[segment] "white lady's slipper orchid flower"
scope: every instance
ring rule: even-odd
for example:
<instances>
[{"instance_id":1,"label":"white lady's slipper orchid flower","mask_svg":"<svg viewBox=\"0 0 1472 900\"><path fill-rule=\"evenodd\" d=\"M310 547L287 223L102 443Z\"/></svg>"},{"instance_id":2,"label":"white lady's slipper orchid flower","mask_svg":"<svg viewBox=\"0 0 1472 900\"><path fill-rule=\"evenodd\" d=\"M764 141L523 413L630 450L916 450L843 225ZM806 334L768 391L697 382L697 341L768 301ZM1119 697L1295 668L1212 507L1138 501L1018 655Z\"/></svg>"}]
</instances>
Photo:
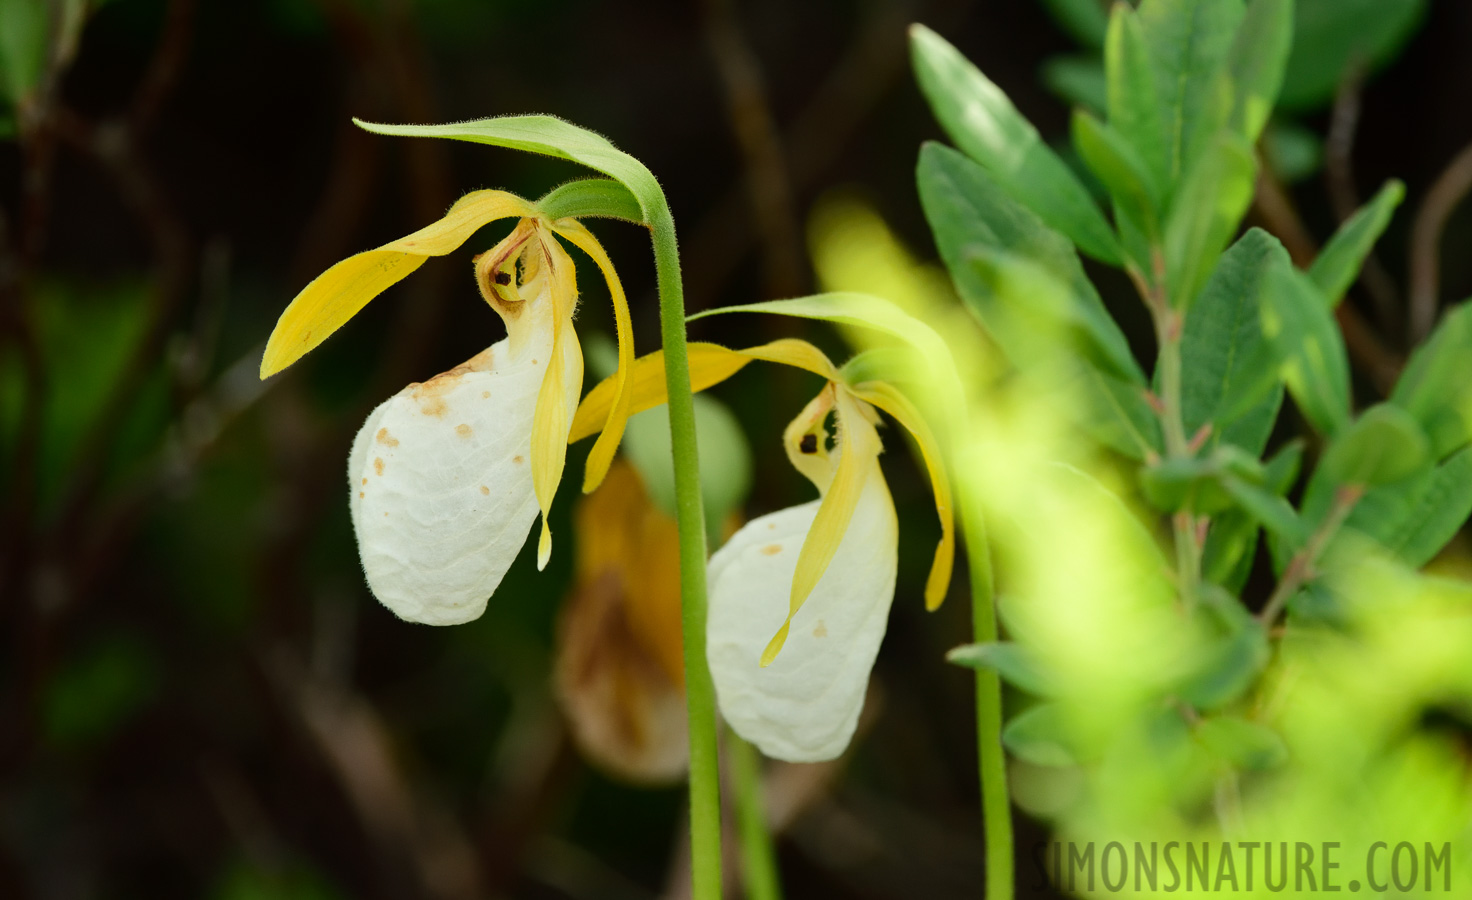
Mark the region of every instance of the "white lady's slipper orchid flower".
<instances>
[{"instance_id":1,"label":"white lady's slipper orchid flower","mask_svg":"<svg viewBox=\"0 0 1472 900\"><path fill-rule=\"evenodd\" d=\"M927 607L934 609L944 599L955 552L950 490L933 434L907 397L886 382L868 381L851 385L821 352L806 342L788 339L745 350L730 350L709 344L690 344L691 384L698 391L727 378L753 359L781 362L823 375L829 383L788 427L783 438L790 461L817 487L821 498L755 519L740 530L710 561L707 654L721 712L735 731L771 757L800 763L834 758L845 749L855 728L879 645L885 632L896 583L898 527L893 503L879 464L878 409L889 413L915 436L930 473L943 530L926 588ZM661 354L638 359L629 377L633 413L664 401ZM592 434L615 394L611 379L588 393L574 421L570 439ZM826 422L831 414L837 425L831 447Z\"/></svg>"},{"instance_id":2,"label":"white lady's slipper orchid flower","mask_svg":"<svg viewBox=\"0 0 1472 900\"><path fill-rule=\"evenodd\" d=\"M507 336L454 369L408 387L373 410L355 439L349 459L350 509L368 584L379 601L405 620L439 625L459 624L479 617L541 514L538 568L546 566L552 545L546 518L563 472L568 433L582 383L583 356L572 322L578 298L574 263L557 238L567 239L590 255L606 276L613 299L619 342L620 369L600 438L589 456L584 491L595 488L607 472L629 413L625 377L633 358L627 301L610 261L596 239L575 219L548 220L528 201L501 191L476 191L460 199L443 219L412 235L338 263L306 287L284 311L267 345L260 374L264 378L290 365L357 313L367 302L432 257L452 252L483 225L500 218L520 218L510 235L475 260L475 277L482 296L506 323Z\"/></svg>"}]
</instances>

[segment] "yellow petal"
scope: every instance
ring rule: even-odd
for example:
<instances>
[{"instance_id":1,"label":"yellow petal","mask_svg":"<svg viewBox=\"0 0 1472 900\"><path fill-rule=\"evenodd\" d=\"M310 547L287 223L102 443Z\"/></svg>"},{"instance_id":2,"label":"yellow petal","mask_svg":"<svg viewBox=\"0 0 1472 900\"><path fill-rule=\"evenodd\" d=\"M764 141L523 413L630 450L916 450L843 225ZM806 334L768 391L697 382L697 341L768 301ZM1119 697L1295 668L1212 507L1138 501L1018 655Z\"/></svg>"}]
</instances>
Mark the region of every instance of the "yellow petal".
<instances>
[{"instance_id":1,"label":"yellow petal","mask_svg":"<svg viewBox=\"0 0 1472 900\"><path fill-rule=\"evenodd\" d=\"M763 652L759 665L766 667L774 661L785 642L792 619L822 577L844 537L862 492L865 480L872 471L876 477L882 477L873 464L882 449L877 433L859 401L840 387L834 392L839 435L839 459L832 481L824 495L812 525L799 553L789 599L789 612L784 624Z\"/></svg>"},{"instance_id":2,"label":"yellow petal","mask_svg":"<svg viewBox=\"0 0 1472 900\"><path fill-rule=\"evenodd\" d=\"M698 392L726 380L750 362L751 358L733 350L709 343L694 342L687 345L692 390ZM633 415L667 402L667 385L664 368L663 350L636 359L630 369L625 389L628 399L628 414ZM616 387L615 378L611 377L599 383L584 397L577 410L568 439L569 443L588 437L603 427L611 409Z\"/></svg>"},{"instance_id":3,"label":"yellow petal","mask_svg":"<svg viewBox=\"0 0 1472 900\"><path fill-rule=\"evenodd\" d=\"M778 362L807 370L830 380L838 380L837 369L819 349L804 341L796 339L781 339L757 347L735 350L704 342L694 342L687 345L692 391L698 392L728 379L752 360ZM625 390L629 396L629 415L667 403L667 391L664 369L663 351L657 351L634 361ZM602 381L585 396L577 411L569 437L569 442L580 440L598 431L608 416L615 396L615 376Z\"/></svg>"},{"instance_id":4,"label":"yellow petal","mask_svg":"<svg viewBox=\"0 0 1472 900\"><path fill-rule=\"evenodd\" d=\"M533 486L542 515L542 525L538 547L538 570L544 569L550 557L552 539L547 518L564 470L568 430L572 416L571 405L581 384L583 371L582 351L570 318L577 296L574 266L571 259L556 240L550 239L543 243L554 308L554 341L552 354L538 396L531 437L531 458Z\"/></svg>"},{"instance_id":5,"label":"yellow petal","mask_svg":"<svg viewBox=\"0 0 1472 900\"><path fill-rule=\"evenodd\" d=\"M618 369L613 377L614 385L609 411L600 433L587 458L583 491L589 493L596 489L605 477L621 440L630 411L630 393L627 388L628 374L634 363L633 331L627 299L611 260L595 236L576 220L566 219L553 224L554 231L577 246L595 261L607 281L614 309L618 351Z\"/></svg>"},{"instance_id":6,"label":"yellow petal","mask_svg":"<svg viewBox=\"0 0 1472 900\"><path fill-rule=\"evenodd\" d=\"M789 460L794 467L812 482L822 495L826 492L834 476L834 470L828 446L828 436L825 422L835 403L837 389L831 381L789 424L784 431L783 441ZM804 439L809 437L813 439L804 446Z\"/></svg>"},{"instance_id":7,"label":"yellow petal","mask_svg":"<svg viewBox=\"0 0 1472 900\"><path fill-rule=\"evenodd\" d=\"M899 390L885 382L868 382L851 388L854 395L889 414L912 434L919 447L931 481L942 532L925 589L926 606L930 611L938 608L944 600L951 578L955 549L954 514L950 485L938 442L921 413Z\"/></svg>"},{"instance_id":8,"label":"yellow petal","mask_svg":"<svg viewBox=\"0 0 1472 900\"><path fill-rule=\"evenodd\" d=\"M289 366L348 321L372 299L416 269L430 256L445 255L458 247L482 226L497 219L532 214L529 203L507 192L486 190L470 193L459 199L442 219L406 237L339 262L306 286L284 311L268 341L259 373L263 379Z\"/></svg>"}]
</instances>

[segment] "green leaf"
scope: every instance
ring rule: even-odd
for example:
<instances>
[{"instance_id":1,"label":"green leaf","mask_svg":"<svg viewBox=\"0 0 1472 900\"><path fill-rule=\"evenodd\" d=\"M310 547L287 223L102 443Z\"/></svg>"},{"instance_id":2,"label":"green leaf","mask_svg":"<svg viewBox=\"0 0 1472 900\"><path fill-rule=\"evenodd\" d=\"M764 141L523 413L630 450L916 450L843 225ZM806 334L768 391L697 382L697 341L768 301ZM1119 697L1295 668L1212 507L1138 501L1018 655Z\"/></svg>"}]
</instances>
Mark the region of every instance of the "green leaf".
<instances>
[{"instance_id":1,"label":"green leaf","mask_svg":"<svg viewBox=\"0 0 1472 900\"><path fill-rule=\"evenodd\" d=\"M1358 503L1346 523L1348 527L1374 538L1408 565L1419 568L1427 563L1446 545L1472 514L1472 448L1465 448L1450 457L1440 465L1413 478L1369 491Z\"/></svg>"},{"instance_id":2,"label":"green leaf","mask_svg":"<svg viewBox=\"0 0 1472 900\"><path fill-rule=\"evenodd\" d=\"M1222 486L1226 491L1250 517L1293 549L1303 546L1308 537L1308 530L1291 505L1281 496L1241 478L1228 476L1222 479Z\"/></svg>"},{"instance_id":3,"label":"green leaf","mask_svg":"<svg viewBox=\"0 0 1472 900\"><path fill-rule=\"evenodd\" d=\"M1281 737L1267 726L1235 716L1216 716L1201 720L1194 729L1195 736L1209 751L1235 768L1248 771L1259 771L1271 769L1281 765L1288 760L1288 750Z\"/></svg>"},{"instance_id":4,"label":"green leaf","mask_svg":"<svg viewBox=\"0 0 1472 900\"><path fill-rule=\"evenodd\" d=\"M1145 44L1149 48L1162 109L1161 120L1166 134L1167 159L1171 180L1180 179L1190 171L1195 157L1214 133L1226 123L1230 108L1230 89L1223 76L1232 41L1245 12L1241 0L1143 0L1136 15Z\"/></svg>"},{"instance_id":5,"label":"green leaf","mask_svg":"<svg viewBox=\"0 0 1472 900\"><path fill-rule=\"evenodd\" d=\"M1064 318L1079 324L1098 341L1097 351L1128 383L1144 385L1146 381L1121 332L1108 313L1068 241L1005 192L991 173L962 155L939 144L927 143L922 148L916 175L922 204L941 255L961 296L1016 363L1022 347L1032 336L1008 333L1009 316L1016 317L973 262L979 252L1000 251L1015 260L1031 263L1050 274L1065 287L1069 302L1076 306Z\"/></svg>"},{"instance_id":6,"label":"green leaf","mask_svg":"<svg viewBox=\"0 0 1472 900\"><path fill-rule=\"evenodd\" d=\"M1147 167L1156 197L1166 198L1172 185L1171 155L1166 127L1162 119L1162 106L1156 87L1155 71L1150 52L1134 14L1128 5L1116 2L1110 19L1106 42L1106 71L1109 123L1136 151Z\"/></svg>"},{"instance_id":7,"label":"green leaf","mask_svg":"<svg viewBox=\"0 0 1472 900\"><path fill-rule=\"evenodd\" d=\"M1108 264L1119 265L1121 257L1113 231L1085 188L1064 163L1040 138L1037 131L1016 109L1004 93L940 36L919 24L911 27L912 56L917 79L943 129L961 150L989 170L999 184L1009 195L1035 212L1046 223L1072 240L1085 254Z\"/></svg>"},{"instance_id":8,"label":"green leaf","mask_svg":"<svg viewBox=\"0 0 1472 900\"><path fill-rule=\"evenodd\" d=\"M0 0L0 97L11 107L17 106L32 93L39 82L45 67L49 42L48 4L34 0Z\"/></svg>"},{"instance_id":9,"label":"green leaf","mask_svg":"<svg viewBox=\"0 0 1472 900\"><path fill-rule=\"evenodd\" d=\"M1264 485L1280 496L1286 495L1296 481L1301 469L1304 445L1302 439L1295 439L1282 447L1264 466Z\"/></svg>"},{"instance_id":10,"label":"green leaf","mask_svg":"<svg viewBox=\"0 0 1472 900\"><path fill-rule=\"evenodd\" d=\"M41 705L43 729L48 743L61 749L80 749L104 740L151 700L160 681L157 662L146 646L131 637L114 636L91 648L75 659L67 661L55 674L45 688Z\"/></svg>"},{"instance_id":11,"label":"green leaf","mask_svg":"<svg viewBox=\"0 0 1472 900\"><path fill-rule=\"evenodd\" d=\"M1375 486L1401 481L1423 470L1429 465L1428 442L1424 432L1412 416L1394 405L1383 403L1369 408L1332 442L1320 463L1327 476L1339 484Z\"/></svg>"},{"instance_id":12,"label":"green leaf","mask_svg":"<svg viewBox=\"0 0 1472 900\"><path fill-rule=\"evenodd\" d=\"M1041 696L1049 696L1056 693L1057 686L1042 666L1026 649L1013 642L991 642L959 646L948 652L946 658L948 662L973 669L989 669L995 671L1005 681L1027 692Z\"/></svg>"},{"instance_id":13,"label":"green leaf","mask_svg":"<svg viewBox=\"0 0 1472 900\"><path fill-rule=\"evenodd\" d=\"M1224 131L1219 133L1194 162L1175 196L1165 227L1164 251L1170 302L1178 308L1189 308L1211 273L1218 259L1236 232L1252 200L1256 175L1256 163L1251 146L1239 135Z\"/></svg>"},{"instance_id":14,"label":"green leaf","mask_svg":"<svg viewBox=\"0 0 1472 900\"><path fill-rule=\"evenodd\" d=\"M1297 0L1295 13L1294 44L1279 100L1281 106L1299 109L1314 107L1332 99L1348 67L1358 59L1377 67L1394 58L1420 24L1428 5L1426 0Z\"/></svg>"},{"instance_id":15,"label":"green leaf","mask_svg":"<svg viewBox=\"0 0 1472 900\"><path fill-rule=\"evenodd\" d=\"M1291 122L1273 121L1265 131L1260 145L1269 167L1284 184L1292 185L1304 180L1318 172L1324 160L1323 142L1315 132Z\"/></svg>"},{"instance_id":16,"label":"green leaf","mask_svg":"<svg viewBox=\"0 0 1472 900\"><path fill-rule=\"evenodd\" d=\"M1065 710L1058 704L1042 703L1028 709L1008 721L1002 732L1003 744L1018 758L1038 766L1064 767L1076 764L1075 750L1068 730Z\"/></svg>"},{"instance_id":17,"label":"green leaf","mask_svg":"<svg viewBox=\"0 0 1472 900\"><path fill-rule=\"evenodd\" d=\"M1228 125L1250 143L1256 142L1268 120L1279 92L1292 43L1293 15L1293 0L1254 0L1247 7L1245 16L1235 36L1227 62L1227 71L1234 101Z\"/></svg>"},{"instance_id":18,"label":"green leaf","mask_svg":"<svg viewBox=\"0 0 1472 900\"><path fill-rule=\"evenodd\" d=\"M1347 358L1342 336L1330 313L1326 299L1308 277L1290 266L1274 265L1268 275L1267 303L1263 306L1263 332L1281 365L1284 379L1300 410L1321 433L1331 437L1349 423L1349 375Z\"/></svg>"},{"instance_id":19,"label":"green leaf","mask_svg":"<svg viewBox=\"0 0 1472 900\"><path fill-rule=\"evenodd\" d=\"M1224 253L1185 321L1181 345L1182 371L1182 416L1186 434L1193 434L1209 421L1214 425L1212 444L1229 443L1260 455L1272 428L1281 400L1276 361L1262 332L1261 315L1267 274L1274 265L1292 266L1286 251L1276 238L1254 227Z\"/></svg>"},{"instance_id":20,"label":"green leaf","mask_svg":"<svg viewBox=\"0 0 1472 900\"><path fill-rule=\"evenodd\" d=\"M1070 105L1082 107L1097 114L1103 114L1107 107L1107 87L1103 66L1097 58L1090 56L1055 56L1045 61L1042 67L1042 80L1046 87Z\"/></svg>"},{"instance_id":21,"label":"green leaf","mask_svg":"<svg viewBox=\"0 0 1472 900\"><path fill-rule=\"evenodd\" d=\"M1086 112L1075 111L1072 121L1072 132L1075 146L1084 161L1108 191L1118 209L1140 227L1146 240L1154 244L1160 238L1157 211L1161 202L1154 189L1153 179L1142 158L1124 138ZM1137 261L1148 270L1148 257Z\"/></svg>"},{"instance_id":22,"label":"green leaf","mask_svg":"<svg viewBox=\"0 0 1472 900\"><path fill-rule=\"evenodd\" d=\"M1240 592L1249 574L1255 556L1259 528L1257 520L1240 510L1229 510L1212 518L1203 555L1202 568L1204 577L1210 582L1221 586L1234 593Z\"/></svg>"},{"instance_id":23,"label":"green leaf","mask_svg":"<svg viewBox=\"0 0 1472 900\"><path fill-rule=\"evenodd\" d=\"M618 149L602 135L550 116L530 115L490 118L450 124L426 125L393 125L369 123L354 118L354 123L371 132L388 135L453 139L502 147L555 157L579 163L603 173L623 184L637 200L642 214L640 221L646 225L669 215L667 203L655 177L640 161Z\"/></svg>"},{"instance_id":24,"label":"green leaf","mask_svg":"<svg viewBox=\"0 0 1472 900\"><path fill-rule=\"evenodd\" d=\"M1179 685L1178 693L1182 700L1201 710L1217 709L1237 699L1251 687L1269 659L1270 651L1265 631L1255 620L1245 619L1237 629L1214 642L1207 650L1200 665Z\"/></svg>"},{"instance_id":25,"label":"green leaf","mask_svg":"<svg viewBox=\"0 0 1472 900\"><path fill-rule=\"evenodd\" d=\"M617 219L642 224L643 214L637 198L621 183L615 180L594 178L573 180L555 188L536 201L536 207L551 219L596 217Z\"/></svg>"},{"instance_id":26,"label":"green leaf","mask_svg":"<svg viewBox=\"0 0 1472 900\"><path fill-rule=\"evenodd\" d=\"M1472 303L1465 302L1448 311L1427 342L1414 352L1392 392L1390 400L1414 416L1429 435L1433 459L1440 459L1472 440Z\"/></svg>"},{"instance_id":27,"label":"green leaf","mask_svg":"<svg viewBox=\"0 0 1472 900\"><path fill-rule=\"evenodd\" d=\"M1096 0L1042 0L1056 22L1070 35L1082 45L1094 48L1102 47L1104 43L1107 20L1102 4Z\"/></svg>"},{"instance_id":28,"label":"green leaf","mask_svg":"<svg viewBox=\"0 0 1472 900\"><path fill-rule=\"evenodd\" d=\"M1059 361L1061 383L1070 387L1079 426L1096 440L1128 458L1139 461L1161 453L1163 445L1159 419L1145 399L1143 385L1123 380L1081 359L1065 359Z\"/></svg>"},{"instance_id":29,"label":"green leaf","mask_svg":"<svg viewBox=\"0 0 1472 900\"><path fill-rule=\"evenodd\" d=\"M1337 305L1357 278L1364 261L1387 226L1394 212L1404 197L1404 186L1400 181L1392 180L1385 184L1372 200L1341 226L1310 267L1307 273L1333 306Z\"/></svg>"}]
</instances>

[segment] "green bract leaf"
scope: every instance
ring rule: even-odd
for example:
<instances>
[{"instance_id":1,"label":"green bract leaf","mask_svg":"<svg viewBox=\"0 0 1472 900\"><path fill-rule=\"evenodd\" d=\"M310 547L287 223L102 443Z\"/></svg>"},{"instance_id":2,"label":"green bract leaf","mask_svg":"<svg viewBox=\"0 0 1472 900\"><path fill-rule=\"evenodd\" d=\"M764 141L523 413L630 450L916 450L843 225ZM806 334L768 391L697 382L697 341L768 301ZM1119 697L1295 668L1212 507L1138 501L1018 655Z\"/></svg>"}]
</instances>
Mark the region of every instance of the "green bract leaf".
<instances>
[{"instance_id":1,"label":"green bract leaf","mask_svg":"<svg viewBox=\"0 0 1472 900\"><path fill-rule=\"evenodd\" d=\"M1463 303L1449 311L1424 345L1415 351L1391 394L1391 402L1403 408L1417 419L1430 437L1432 458L1439 459L1472 440L1472 303Z\"/></svg>"},{"instance_id":2,"label":"green bract leaf","mask_svg":"<svg viewBox=\"0 0 1472 900\"><path fill-rule=\"evenodd\" d=\"M492 145L570 160L592 168L622 183L638 201L643 224L650 224L657 218L669 216L666 201L653 174L637 159L619 150L601 135L551 116L530 115L490 118L450 124L428 125L394 125L370 123L354 119L356 124L368 131L388 135L445 138Z\"/></svg>"},{"instance_id":3,"label":"green bract leaf","mask_svg":"<svg viewBox=\"0 0 1472 900\"><path fill-rule=\"evenodd\" d=\"M1081 107L1102 116L1107 106L1107 91L1104 69L1099 60L1091 56L1055 56L1045 61L1042 67L1042 78L1046 86L1068 104Z\"/></svg>"},{"instance_id":4,"label":"green bract leaf","mask_svg":"<svg viewBox=\"0 0 1472 900\"><path fill-rule=\"evenodd\" d=\"M911 28L912 57L918 81L943 129L961 150L988 169L1002 188L1011 196L1034 211L1049 226L1068 236L1082 251L1103 262L1118 265L1121 255L1112 230L1084 187L1063 162L1040 138L1035 128L1018 112L1006 95L939 35L918 24Z\"/></svg>"},{"instance_id":5,"label":"green bract leaf","mask_svg":"<svg viewBox=\"0 0 1472 900\"><path fill-rule=\"evenodd\" d=\"M1396 482L1415 474L1430 465L1426 435L1413 417L1403 410L1390 404L1379 404L1367 410L1332 442L1320 464L1326 475L1337 483L1374 486Z\"/></svg>"},{"instance_id":6,"label":"green bract leaf","mask_svg":"<svg viewBox=\"0 0 1472 900\"><path fill-rule=\"evenodd\" d=\"M999 251L1012 259L1034 264L1062 284L1074 308L1064 318L1079 324L1097 341L1098 352L1127 382L1142 385L1146 382L1123 336L1108 313L1068 241L1042 223L1034 214L1004 192L991 174L954 150L929 142L921 150L917 176L921 201L941 254L962 297L1016 363L1027 352L1024 345L1037 336L1007 332L1018 311L1007 308L1008 298L1000 297L972 262L978 253Z\"/></svg>"},{"instance_id":7,"label":"green bract leaf","mask_svg":"<svg viewBox=\"0 0 1472 900\"><path fill-rule=\"evenodd\" d=\"M1202 720L1195 728L1195 736L1208 750L1235 768L1250 771L1266 770L1279 766L1288 759L1288 750L1282 739L1276 732L1264 725L1234 716L1218 716Z\"/></svg>"},{"instance_id":8,"label":"green bract leaf","mask_svg":"<svg viewBox=\"0 0 1472 900\"><path fill-rule=\"evenodd\" d=\"M1168 195L1168 188L1172 186L1170 141L1162 117L1162 107L1156 86L1156 76L1150 53L1133 12L1127 4L1116 3L1109 22L1106 46L1106 68L1109 124L1135 149L1149 171L1155 195L1162 198Z\"/></svg>"},{"instance_id":9,"label":"green bract leaf","mask_svg":"<svg viewBox=\"0 0 1472 900\"><path fill-rule=\"evenodd\" d=\"M1182 372L1182 416L1186 434L1193 434L1208 422L1213 424L1212 444L1227 443L1261 454L1282 401L1275 357L1262 332L1262 309L1266 275L1273 266L1292 266L1286 251L1275 237L1255 227L1225 252L1186 318L1181 344Z\"/></svg>"},{"instance_id":10,"label":"green bract leaf","mask_svg":"<svg viewBox=\"0 0 1472 900\"><path fill-rule=\"evenodd\" d=\"M1167 138L1167 158L1171 180L1181 179L1191 171L1195 156L1217 130L1226 124L1231 106L1230 89L1223 76L1227 57L1243 13L1242 0L1143 0L1136 15L1145 44L1149 48L1162 108L1161 118Z\"/></svg>"},{"instance_id":11,"label":"green bract leaf","mask_svg":"<svg viewBox=\"0 0 1472 900\"><path fill-rule=\"evenodd\" d=\"M1426 0L1297 0L1295 13L1294 44L1279 101L1282 106L1301 109L1318 105L1332 98L1348 67L1359 59L1378 65L1394 57L1420 23L1427 6Z\"/></svg>"},{"instance_id":12,"label":"green bract leaf","mask_svg":"<svg viewBox=\"0 0 1472 900\"><path fill-rule=\"evenodd\" d=\"M1341 226L1308 270L1308 274L1333 306L1337 305L1358 276L1365 259L1388 224L1394 211L1404 198L1404 186L1401 182L1393 180L1386 183L1372 200Z\"/></svg>"},{"instance_id":13,"label":"green bract leaf","mask_svg":"<svg viewBox=\"0 0 1472 900\"><path fill-rule=\"evenodd\" d=\"M609 179L592 178L572 181L555 188L536 201L536 207L551 219L597 217L618 219L642 224L643 214L637 198L620 182Z\"/></svg>"},{"instance_id":14,"label":"green bract leaf","mask_svg":"<svg viewBox=\"0 0 1472 900\"><path fill-rule=\"evenodd\" d=\"M996 671L1002 679L1027 692L1041 696L1050 696L1057 690L1052 679L1043 669L1041 664L1025 649L1017 644L1008 641L964 645L953 649L947 653L946 658L950 663L975 669L984 668Z\"/></svg>"},{"instance_id":15,"label":"green bract leaf","mask_svg":"<svg viewBox=\"0 0 1472 900\"><path fill-rule=\"evenodd\" d=\"M1248 6L1228 56L1227 66L1233 97L1229 126L1249 142L1256 142L1268 120L1279 92L1292 43L1293 0L1254 0Z\"/></svg>"},{"instance_id":16,"label":"green bract leaf","mask_svg":"<svg viewBox=\"0 0 1472 900\"><path fill-rule=\"evenodd\" d=\"M1281 365L1284 378L1300 410L1321 433L1331 436L1338 433L1349 422L1349 376L1347 359L1342 337L1329 311L1326 300L1307 276L1289 266L1274 265L1268 274L1267 301L1262 310L1263 331Z\"/></svg>"},{"instance_id":17,"label":"green bract leaf","mask_svg":"<svg viewBox=\"0 0 1472 900\"><path fill-rule=\"evenodd\" d=\"M1107 20L1102 4L1095 0L1042 0L1057 23L1076 40L1083 45L1095 48L1101 47L1104 42Z\"/></svg>"},{"instance_id":18,"label":"green bract leaf","mask_svg":"<svg viewBox=\"0 0 1472 900\"><path fill-rule=\"evenodd\" d=\"M1007 723L1002 732L1003 743L1015 756L1034 765L1056 767L1070 766L1077 762L1068 728L1067 712L1060 706L1052 703L1041 703L1017 715Z\"/></svg>"},{"instance_id":19,"label":"green bract leaf","mask_svg":"<svg viewBox=\"0 0 1472 900\"><path fill-rule=\"evenodd\" d=\"M1081 157L1113 198L1120 213L1127 216L1139 227L1147 241L1154 243L1160 239L1157 213L1160 203L1153 185L1153 179L1142 158L1124 138L1086 112L1076 111L1071 121L1074 143ZM1135 261L1148 270L1148 257Z\"/></svg>"},{"instance_id":20,"label":"green bract leaf","mask_svg":"<svg viewBox=\"0 0 1472 900\"><path fill-rule=\"evenodd\" d=\"M1193 163L1174 198L1165 226L1164 249L1170 302L1178 308L1189 308L1236 231L1252 199L1256 175L1256 162L1250 145L1239 135L1224 131L1218 134Z\"/></svg>"},{"instance_id":21,"label":"green bract leaf","mask_svg":"<svg viewBox=\"0 0 1472 900\"><path fill-rule=\"evenodd\" d=\"M1237 630L1219 639L1208 648L1201 664L1180 685L1178 692L1181 699L1202 710L1220 708L1241 696L1254 682L1269 658L1270 652L1265 631L1255 620L1245 619L1239 623Z\"/></svg>"}]
</instances>

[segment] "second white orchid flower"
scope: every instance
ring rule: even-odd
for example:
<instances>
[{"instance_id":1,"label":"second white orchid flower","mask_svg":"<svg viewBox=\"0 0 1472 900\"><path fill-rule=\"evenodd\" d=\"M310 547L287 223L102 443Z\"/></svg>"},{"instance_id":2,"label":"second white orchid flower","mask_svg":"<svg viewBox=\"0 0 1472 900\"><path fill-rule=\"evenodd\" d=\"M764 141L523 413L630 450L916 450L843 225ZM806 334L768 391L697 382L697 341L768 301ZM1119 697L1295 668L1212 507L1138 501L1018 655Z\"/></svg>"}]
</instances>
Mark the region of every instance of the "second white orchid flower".
<instances>
[{"instance_id":1,"label":"second white orchid flower","mask_svg":"<svg viewBox=\"0 0 1472 900\"><path fill-rule=\"evenodd\" d=\"M710 559L707 653L721 712L735 731L771 757L800 763L830 759L844 751L855 729L895 591L899 531L893 502L880 467L879 409L888 413L914 436L929 470L942 530L924 595L931 610L944 600L954 559L954 528L950 489L936 439L922 416L905 395L887 381L851 382L819 349L803 341L786 339L742 351L694 342L689 347L692 387L700 391L726 379L755 358L795 366L827 378L827 384L785 430L784 443L790 461L819 490L819 499L760 517L745 525ZM629 377L630 411L635 412L664 402L663 356L657 352L636 361ZM592 389L577 412L570 434L571 441L594 433L617 393L612 379ZM830 416L837 426L831 439L827 426Z\"/></svg>"},{"instance_id":2,"label":"second white orchid flower","mask_svg":"<svg viewBox=\"0 0 1472 900\"><path fill-rule=\"evenodd\" d=\"M586 252L602 270L612 295L619 343L619 368L601 436L588 457L584 490L593 490L607 473L629 413L624 381L634 353L627 301L612 264L596 238L576 219L548 219L532 203L503 191L476 191L461 198L441 220L407 237L341 261L308 285L284 311L267 345L260 372L263 379L293 363L344 324L378 294L419 267L428 257L449 254L485 224L507 217L520 219L509 235L475 260L475 276L482 297L502 317L508 335L461 365L426 381L410 385L373 410L355 439L349 459L350 509L367 581L377 599L403 619L435 625L459 624L480 617L539 514L543 520L538 548L538 569L546 566L552 546L547 516L563 473L568 433L583 381L583 356L572 322L578 296L574 263L558 239L565 239Z\"/></svg>"}]
</instances>

